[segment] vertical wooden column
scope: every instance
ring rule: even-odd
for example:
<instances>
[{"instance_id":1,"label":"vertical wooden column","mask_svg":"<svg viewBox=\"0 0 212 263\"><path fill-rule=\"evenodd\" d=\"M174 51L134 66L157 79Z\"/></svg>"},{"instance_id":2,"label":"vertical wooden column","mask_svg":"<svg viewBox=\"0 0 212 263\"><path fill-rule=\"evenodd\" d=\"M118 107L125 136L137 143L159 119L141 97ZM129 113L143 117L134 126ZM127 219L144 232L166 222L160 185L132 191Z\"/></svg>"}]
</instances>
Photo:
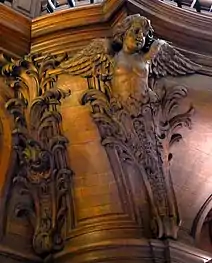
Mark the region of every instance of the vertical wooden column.
<instances>
[{"instance_id":1,"label":"vertical wooden column","mask_svg":"<svg viewBox=\"0 0 212 263\"><path fill-rule=\"evenodd\" d=\"M91 262L95 257L101 260L107 260L109 256L118 259L122 258L127 260L132 252L136 255L134 260L130 259L125 262L139 262L136 258L143 255L143 247L147 248L146 253L150 253L148 242L141 239L142 235L142 231L136 222L127 214L125 209L127 205L123 199L123 193L120 193L119 185L121 182L114 175L106 152L104 148L101 144L101 139L97 127L92 118L89 105L83 106L79 103L83 93L87 88L87 81L83 78L64 75L59 78L58 88L65 90L70 89L73 94L61 105L61 112L63 119L63 133L69 140L69 145L68 149L70 164L74 172L73 181L74 191L75 229L67 229L67 245L63 252L56 255L58 262L67 262L72 259L76 262ZM139 250L137 247L139 243Z\"/></svg>"}]
</instances>

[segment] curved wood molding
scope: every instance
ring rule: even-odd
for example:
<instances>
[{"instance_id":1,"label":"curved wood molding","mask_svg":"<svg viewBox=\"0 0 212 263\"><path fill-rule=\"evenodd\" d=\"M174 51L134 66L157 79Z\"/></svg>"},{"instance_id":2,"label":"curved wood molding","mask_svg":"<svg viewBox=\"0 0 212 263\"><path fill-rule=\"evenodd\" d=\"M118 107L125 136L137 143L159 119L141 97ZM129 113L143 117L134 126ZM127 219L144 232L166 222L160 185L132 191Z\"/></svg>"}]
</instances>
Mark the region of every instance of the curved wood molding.
<instances>
[{"instance_id":1,"label":"curved wood molding","mask_svg":"<svg viewBox=\"0 0 212 263\"><path fill-rule=\"evenodd\" d=\"M32 26L31 53L43 52L42 53L50 52L54 54L65 52L73 52L83 47L91 40L95 38L107 37L111 35L111 26L122 18L126 13L122 7L126 1L124 0L109 0L101 4L97 4L79 7L73 9L69 9L40 17L32 20Z\"/></svg>"},{"instance_id":2,"label":"curved wood molding","mask_svg":"<svg viewBox=\"0 0 212 263\"><path fill-rule=\"evenodd\" d=\"M68 9L57 12L39 17L32 20L32 38L33 38L51 33L54 33L61 30L73 28L81 26L87 26L91 24L105 22L109 20L114 13L125 1L123 0L109 0L102 4L89 5L85 6L80 6L73 9Z\"/></svg>"},{"instance_id":3,"label":"curved wood molding","mask_svg":"<svg viewBox=\"0 0 212 263\"><path fill-rule=\"evenodd\" d=\"M195 240L196 243L200 242L199 241L200 235L205 219L212 208L212 193L203 205L197 215L195 219L194 220L191 232L191 234Z\"/></svg>"},{"instance_id":4,"label":"curved wood molding","mask_svg":"<svg viewBox=\"0 0 212 263\"><path fill-rule=\"evenodd\" d=\"M80 7L73 9L69 9L40 17L32 20L32 28L31 53L45 53L49 52L55 54L66 52L73 53L82 48L94 38L110 37L112 33L111 29L115 23L121 20L129 13L140 13L146 16L151 20L156 33L160 37L172 42L172 44L184 51L186 55L195 61L208 67L205 71L205 74L212 74L210 67L212 67L212 30L212 20L210 16L195 13L191 11L177 8L166 4L157 0L148 1L144 0L108 0L103 3L84 7Z\"/></svg>"},{"instance_id":5,"label":"curved wood molding","mask_svg":"<svg viewBox=\"0 0 212 263\"><path fill-rule=\"evenodd\" d=\"M31 23L31 19L30 19L8 7L7 6L0 3L0 12L1 16L0 23L0 33L1 37L0 46L0 52L2 51L10 56L15 57L20 57L30 52L30 39Z\"/></svg>"},{"instance_id":6,"label":"curved wood molding","mask_svg":"<svg viewBox=\"0 0 212 263\"><path fill-rule=\"evenodd\" d=\"M109 37L112 35L111 29L117 22L121 20L129 13L140 13L151 19L154 29L158 36L167 40L180 49L196 62L212 67L212 30L212 17L171 6L157 0L107 0L104 3L79 7L60 11L31 20L0 3L0 9L2 18L1 23L2 38L1 45L1 50L14 57L18 57L28 53L47 53L58 54L66 52L75 52L82 48L94 38ZM205 73L208 74L208 68Z\"/></svg>"},{"instance_id":7,"label":"curved wood molding","mask_svg":"<svg viewBox=\"0 0 212 263\"><path fill-rule=\"evenodd\" d=\"M112 239L94 243L92 242L89 244L78 244L74 246L69 246L68 249L61 252L54 256L55 261L61 263L67 263L71 261L74 262L86 263L105 262L131 262L135 263L144 262L151 262L154 256L151 250L150 244L147 240L134 238L135 239L127 238ZM163 244L159 241L160 246L163 253Z\"/></svg>"},{"instance_id":8,"label":"curved wood molding","mask_svg":"<svg viewBox=\"0 0 212 263\"><path fill-rule=\"evenodd\" d=\"M26 251L24 252L18 252L8 247L1 244L0 247L0 258L1 262L8 262L8 258L9 258L9 262L16 263L24 262L29 263L43 263L43 260L36 256L35 255L26 253Z\"/></svg>"}]
</instances>

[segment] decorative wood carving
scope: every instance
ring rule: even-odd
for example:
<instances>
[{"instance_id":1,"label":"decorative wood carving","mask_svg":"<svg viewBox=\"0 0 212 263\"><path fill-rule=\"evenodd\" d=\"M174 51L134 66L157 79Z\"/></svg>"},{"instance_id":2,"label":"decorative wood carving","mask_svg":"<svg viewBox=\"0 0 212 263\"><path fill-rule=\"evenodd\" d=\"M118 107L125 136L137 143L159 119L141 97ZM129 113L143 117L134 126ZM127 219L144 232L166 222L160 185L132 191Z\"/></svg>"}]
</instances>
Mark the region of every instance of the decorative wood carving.
<instances>
[{"instance_id":1,"label":"decorative wood carving","mask_svg":"<svg viewBox=\"0 0 212 263\"><path fill-rule=\"evenodd\" d=\"M61 100L70 94L56 88L56 79L48 76L48 71L56 66L58 62L54 57L45 57L39 66L35 61L35 57L29 55L18 61L12 61L2 67L2 74L6 77L8 85L14 92L14 97L7 101L6 107L14 119L14 126L12 134L13 138L13 146L17 156L18 169L13 180L14 183L22 184L21 193L31 201L28 206L19 203L16 207L15 212L17 216L25 216L29 219L34 231L32 243L35 253L45 258L47 256L63 248L63 238L65 237L64 222L66 221L73 227L74 223L71 188L71 178L72 172L69 167L66 152L66 145L68 141L62 134L60 126L62 119L58 109Z\"/></svg>"},{"instance_id":2,"label":"decorative wood carving","mask_svg":"<svg viewBox=\"0 0 212 263\"><path fill-rule=\"evenodd\" d=\"M170 168L169 163L172 158L170 150L173 143L182 138L178 130L184 125L190 128L190 116L192 112L192 107L185 112L181 114L176 113L179 108L181 99L187 95L186 88L177 85L169 89L163 87L160 100L154 103L143 103L135 98L130 98L127 105L123 103L114 97L110 98L102 92L97 90L88 90L82 98L82 104L90 103L92 107L92 113L94 120L98 127L102 138L102 144L107 148L112 148L114 152L118 155L120 163L126 176L127 176L127 166L131 166L136 167L137 172L143 180L151 207L152 223L151 221L153 234L159 238L169 237L176 238L180 220L170 175ZM138 219L138 214L133 216ZM140 207L137 211L139 214Z\"/></svg>"},{"instance_id":3,"label":"decorative wood carving","mask_svg":"<svg viewBox=\"0 0 212 263\"><path fill-rule=\"evenodd\" d=\"M92 39L107 36L111 36L111 28L126 16L127 14L124 0L108 0L94 5L87 5L86 8L81 7L68 9L61 12L56 12L52 14L39 17L32 21L31 40L31 52L34 54L39 53L48 54L47 49L53 54L59 54L65 52L70 52L74 54L88 44ZM54 40L59 39L59 42ZM85 17L87 18L85 23ZM56 19L57 23L54 23Z\"/></svg>"},{"instance_id":4,"label":"decorative wood carving","mask_svg":"<svg viewBox=\"0 0 212 263\"><path fill-rule=\"evenodd\" d=\"M172 144L182 136L176 130L184 125L190 126L190 119L191 107L187 112L180 114L179 105L180 99L188 94L185 89L177 86L169 89L162 87L157 91L157 79L169 75L176 76L190 74L201 70L201 66L197 65L185 57L166 42L153 37L153 29L148 19L137 14L129 16L116 26L112 40L104 39L94 40L91 44L71 58L61 63L57 69L50 71L52 75L56 74L67 73L71 75L79 75L88 79L88 90L82 100L82 104L91 103L93 110L93 116L102 137L103 145L107 148L111 148L116 152L109 154L110 161L114 159L110 154L117 156L119 160L111 162L115 173L117 165L121 171L128 182L135 180L140 177L144 185L143 191L147 193L151 214L150 219L153 236L160 238L177 238L177 233L180 222L175 196L170 176L169 162L172 156L169 151ZM121 184L126 189L127 197L127 203L131 205L130 216L142 225L141 213L148 213L134 202L135 197L130 185Z\"/></svg>"},{"instance_id":5,"label":"decorative wood carving","mask_svg":"<svg viewBox=\"0 0 212 263\"><path fill-rule=\"evenodd\" d=\"M212 63L211 54L212 50L210 44L212 40L212 36L210 28L212 27L212 21L210 15L206 16L200 15L194 12L180 8L176 8L161 1L155 0L150 1L142 0L127 0L127 8L130 13L136 13L138 12L142 15L147 16L151 20L155 30L158 36L169 41L179 48L183 49L187 57L189 57L194 61L203 65L210 67L210 76ZM187 32L182 35L181 32ZM189 54L190 51L193 54Z\"/></svg>"},{"instance_id":6,"label":"decorative wood carving","mask_svg":"<svg viewBox=\"0 0 212 263\"><path fill-rule=\"evenodd\" d=\"M27 54L30 49L32 53L46 53L50 52L53 54L63 53L64 51L75 52L87 45L88 42L94 38L107 36L111 36L111 30L117 22L122 20L129 14L140 12L152 20L152 23L158 35L163 38L169 40L178 47L183 49L186 54L194 61L207 66L211 68L211 44L212 38L210 29L212 26L210 16L201 16L195 13L187 12L187 10L181 10L165 4L157 0L152 1L134 0L107 0L101 4L88 6L85 8L69 9L49 15L42 16L32 20L25 18L11 9L0 3L0 8L2 15L1 25L4 41L0 44L4 51L15 57ZM16 28L13 22L14 20L20 22ZM179 17L181 18L179 23L175 24ZM188 32L182 36L179 32L184 32ZM187 51L193 51L190 55ZM88 18L85 23L84 17ZM208 71L204 72L207 76ZM173 34L168 33L173 32Z\"/></svg>"},{"instance_id":7,"label":"decorative wood carving","mask_svg":"<svg viewBox=\"0 0 212 263\"><path fill-rule=\"evenodd\" d=\"M190 127L190 116L192 112L192 106L186 112L180 113L180 103L187 94L185 87L178 86L157 88L157 83L152 83L147 91L147 100L142 101L132 94L128 94L129 99L124 102L118 97L119 91L111 93L102 75L100 80L99 75L100 71L96 71L95 77L85 76L88 80L90 90L82 97L82 104L91 104L92 114L102 137L102 141L112 165L121 171L121 175L113 169L120 192L124 209L124 213L137 223L138 229L143 226L143 216L149 220L152 232L151 237L166 238L176 238L180 220L170 175L171 145L181 138L179 129L184 125ZM68 167L65 153L66 139L62 136L60 128L61 117L57 109L61 99L67 96L61 90L57 90L55 86L56 79L49 75L49 69L55 69L60 62L53 57L44 58L40 55L42 59L40 66L36 62L36 58L30 56L18 61L13 61L4 67L3 71L9 82L10 87L14 91L15 99L8 100L7 109L14 118L14 126L13 139L19 167L22 171L14 177L14 183L22 184L23 194L31 200L30 206L24 207L20 203L15 211L18 216L27 216L30 220L34 229L33 245L37 254L44 258L62 247L62 238L66 236L63 230L65 220L74 228L74 216L70 177L72 173ZM69 11L59 15L33 20L35 34L32 38L34 52L38 47L46 51L50 46L54 53L62 52L68 46L73 47L63 41L58 42L59 47L50 39L55 32L50 26L47 38L44 28L56 17L61 17L60 23L55 26L59 30L64 21L70 15ZM135 200L135 193L131 183L135 174L141 180L135 181L148 198L149 204L149 210L144 210L142 201ZM114 10L122 5L122 1L117 2L110 0L106 8L112 7L110 14L106 12L104 16L106 34L102 31L100 35L110 35L108 25L114 15ZM88 10L93 11L91 23L95 28L95 23L102 19L96 6ZM79 244L74 232L73 245L76 240L79 250L70 252L78 255L84 240ZM81 9L76 15L74 23L79 23L78 14L84 14ZM93 88L95 83L97 89L109 90L107 94ZM149 100L152 91L157 100ZM67 31L70 26L67 19L65 27ZM65 40L67 32L64 30L62 34ZM76 30L76 34L81 35L82 31ZM120 248L125 243L121 239ZM97 247L96 251L100 254L101 250ZM74 48L79 49L75 41ZM87 257L87 251L81 256ZM56 139L48 140L49 136ZM126 16L124 11L120 16ZM110 260L115 260L112 255ZM101 70L101 64L97 70ZM92 37L88 34L87 39ZM61 168L62 174L58 173Z\"/></svg>"}]
</instances>

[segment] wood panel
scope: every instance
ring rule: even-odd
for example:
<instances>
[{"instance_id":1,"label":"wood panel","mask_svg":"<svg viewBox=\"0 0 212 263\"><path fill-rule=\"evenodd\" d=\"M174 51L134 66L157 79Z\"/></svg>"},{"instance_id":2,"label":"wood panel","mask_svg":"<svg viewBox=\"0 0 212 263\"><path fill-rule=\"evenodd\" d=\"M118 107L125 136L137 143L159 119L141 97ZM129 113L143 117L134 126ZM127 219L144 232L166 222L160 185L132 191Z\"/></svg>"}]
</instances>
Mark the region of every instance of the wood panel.
<instances>
[{"instance_id":1,"label":"wood panel","mask_svg":"<svg viewBox=\"0 0 212 263\"><path fill-rule=\"evenodd\" d=\"M106 37L111 35L111 30L110 26L113 21L116 21L126 15L126 11L123 7L125 0L109 0L104 3L79 7L72 9L63 10L55 13L46 15L32 20L32 29L31 33L32 37L31 42L31 53L42 52L44 53L49 52L56 54L69 51L75 52L77 50L83 47L94 38Z\"/></svg>"},{"instance_id":2,"label":"wood panel","mask_svg":"<svg viewBox=\"0 0 212 263\"><path fill-rule=\"evenodd\" d=\"M41 11L41 0L15 0L17 1L13 1L12 5L12 9L13 8L19 12L27 16L32 18L37 16L40 15Z\"/></svg>"},{"instance_id":3,"label":"wood panel","mask_svg":"<svg viewBox=\"0 0 212 263\"><path fill-rule=\"evenodd\" d=\"M14 57L20 57L30 52L30 38L31 24L31 20L10 8L0 3L0 12L1 16L0 23L0 33L1 37L0 44L0 51L2 51L5 53Z\"/></svg>"},{"instance_id":4,"label":"wood panel","mask_svg":"<svg viewBox=\"0 0 212 263\"><path fill-rule=\"evenodd\" d=\"M112 32L111 28L119 21L125 17L127 13L140 13L151 19L155 31L158 36L169 41L198 63L208 66L207 71L211 71L212 63L212 48L211 44L212 40L212 21L210 17L195 13L190 11L177 8L166 4L157 0L148 1L142 0L117 0L109 0L101 4L91 5L65 10L37 18L32 21L31 53L41 52L45 54L47 51L56 54L66 52L70 52L74 53L89 43L92 39L111 36ZM186 31L186 35L181 33Z\"/></svg>"},{"instance_id":5,"label":"wood panel","mask_svg":"<svg viewBox=\"0 0 212 263\"><path fill-rule=\"evenodd\" d=\"M194 57L196 61L212 67L212 61L211 56L212 52L212 48L211 44L212 40L212 21L210 17L174 7L166 4L157 0L148 1L140 0L117 0L109 0L104 3L79 7L73 9L69 9L46 15L31 20L15 12L9 8L1 4L0 7L2 16L1 23L1 32L2 36L1 45L1 49L5 50L14 56L20 56L27 53L31 50L32 53L41 52L45 53L50 52L55 54L72 51L73 53L82 48L94 38L112 36L111 27L126 16L127 13L140 13L149 17L158 36L170 41L179 48L190 52L190 56ZM14 25L13 21L18 21ZM186 35L181 33L186 31Z\"/></svg>"},{"instance_id":6,"label":"wood panel","mask_svg":"<svg viewBox=\"0 0 212 263\"><path fill-rule=\"evenodd\" d=\"M127 205L122 202L108 158L100 142L98 131L91 118L88 107L79 105L80 94L87 88L83 79L78 80L63 76L59 81L59 87L63 89L72 88L72 96L61 107L61 112L64 120L63 127L64 133L70 140L68 152L75 175L74 176L74 194L76 209L77 229L67 232L67 245L64 251L55 256L59 262L96 262L97 257L101 262L121 260L121 256L131 262L140 262L141 259L146 258L148 262L152 262L152 256L148 242L141 239L142 233L126 216L123 207ZM127 14L127 8L131 13L140 12L151 19L156 32L159 36L172 42L177 46L196 55L199 59L208 58L212 52L211 42L212 34L210 30L211 22L208 18L192 13L189 19L187 11L179 10L175 13L176 9L168 7L158 1L130 0L128 6L125 5L126 1L118 0L109 0L104 4L98 4L94 6L90 6L67 10L44 16L33 20L31 29L31 21L6 8L1 29L5 37L2 48L14 56L21 56L29 52L30 44L32 53L40 52L58 54L67 51L74 52L83 47L94 38L111 36L113 26ZM192 164L193 152L203 152L202 146L196 147L196 142L199 137L204 136L204 131L200 129L190 140L192 147L196 149L188 156L188 164L182 165L183 161L181 148L176 150L177 162L177 168L173 166L175 185L179 184L178 188L189 187L194 178L191 173L187 183L182 180L180 183L178 174L187 178L184 167L187 165L193 168ZM203 186L208 188L195 203L191 197L191 201L193 205L192 211L189 205L184 203L186 193L178 191L180 203L183 213L183 226L187 235L192 224L192 220L210 190L211 182L205 181L209 174L205 172L206 176ZM211 116L204 108L205 102L202 98L203 93L199 82L198 91L194 97L195 105L204 107L196 107L200 115L196 125L201 124L206 117L208 123ZM14 224L8 228L11 234L16 234L13 228L24 229L22 220L19 227ZM194 174L202 184L202 179L197 170ZM17 20L24 26L19 27L13 23ZM210 167L210 155L205 165ZM188 145L184 145L184 152L188 151ZM192 197L192 187L187 193ZM209 101L206 108L210 108L211 101ZM15 241L21 240L17 234ZM30 31L33 35L30 40ZM164 244L159 242L158 247ZM25 231L25 236L30 232ZM200 185L196 184L195 189ZM179 17L183 18L180 22ZM189 136L186 141L189 142Z\"/></svg>"},{"instance_id":7,"label":"wood panel","mask_svg":"<svg viewBox=\"0 0 212 263\"><path fill-rule=\"evenodd\" d=\"M211 87L212 79L211 77L196 75L193 76L173 79L172 78L165 80L171 84L176 82L180 85L187 86L189 91L189 99L192 103L196 112L192 118L192 130L183 130L183 140L177 144L171 149L174 157L172 162L171 171L178 202L178 204L182 220L181 228L179 234L179 239L183 240L184 242L192 244L193 242L191 235L190 235L193 223L202 206L210 196L212 191L212 175L211 171L212 165L212 126L211 122L212 116L212 85ZM203 222L207 214L207 212L202 218ZM211 208L210 204L207 209ZM212 253L212 246L210 251Z\"/></svg>"}]
</instances>

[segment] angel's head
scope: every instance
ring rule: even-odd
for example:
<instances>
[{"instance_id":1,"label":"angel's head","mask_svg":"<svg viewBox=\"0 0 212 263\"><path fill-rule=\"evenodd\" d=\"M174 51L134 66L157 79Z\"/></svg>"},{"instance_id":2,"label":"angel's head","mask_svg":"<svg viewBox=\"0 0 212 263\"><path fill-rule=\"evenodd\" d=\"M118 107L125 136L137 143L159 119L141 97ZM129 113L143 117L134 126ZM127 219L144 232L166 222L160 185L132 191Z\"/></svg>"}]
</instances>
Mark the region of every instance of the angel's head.
<instances>
[{"instance_id":1,"label":"angel's head","mask_svg":"<svg viewBox=\"0 0 212 263\"><path fill-rule=\"evenodd\" d=\"M147 47L150 46L150 42L153 38L153 29L149 20L145 17L138 15L140 14L136 14L127 17L120 23L116 26L113 35L113 42L115 46L119 49L123 48L126 51L130 53L138 52Z\"/></svg>"}]
</instances>

